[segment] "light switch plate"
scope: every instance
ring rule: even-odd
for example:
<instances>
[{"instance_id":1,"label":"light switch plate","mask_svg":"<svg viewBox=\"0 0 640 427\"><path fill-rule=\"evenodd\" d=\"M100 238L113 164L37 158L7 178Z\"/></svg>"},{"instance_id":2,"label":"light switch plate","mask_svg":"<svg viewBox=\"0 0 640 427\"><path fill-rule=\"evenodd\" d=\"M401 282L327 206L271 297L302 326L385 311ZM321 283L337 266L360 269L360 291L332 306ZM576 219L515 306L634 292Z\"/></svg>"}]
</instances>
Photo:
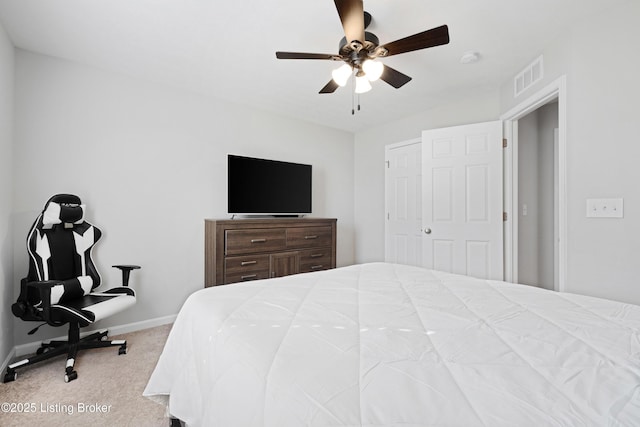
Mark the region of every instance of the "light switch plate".
<instances>
[{"instance_id":1,"label":"light switch plate","mask_svg":"<svg viewBox=\"0 0 640 427\"><path fill-rule=\"evenodd\" d=\"M593 218L623 218L623 198L616 198L614 199L587 199L586 206L586 216Z\"/></svg>"}]
</instances>

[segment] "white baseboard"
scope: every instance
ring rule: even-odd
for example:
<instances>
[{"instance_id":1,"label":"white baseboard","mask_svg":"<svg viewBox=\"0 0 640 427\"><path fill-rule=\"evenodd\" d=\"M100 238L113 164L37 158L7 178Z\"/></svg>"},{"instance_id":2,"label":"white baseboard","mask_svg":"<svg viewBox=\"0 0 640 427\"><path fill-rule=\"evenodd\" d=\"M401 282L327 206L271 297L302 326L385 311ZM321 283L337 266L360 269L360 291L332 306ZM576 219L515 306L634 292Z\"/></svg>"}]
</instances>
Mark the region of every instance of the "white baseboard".
<instances>
[{"instance_id":1,"label":"white baseboard","mask_svg":"<svg viewBox=\"0 0 640 427\"><path fill-rule=\"evenodd\" d=\"M137 331L151 328L167 324L173 323L178 315L176 314L153 319L146 320L117 326L113 326L106 328L110 331L110 335L118 335ZM103 330L105 328L101 328L98 330Z\"/></svg>"},{"instance_id":2,"label":"white baseboard","mask_svg":"<svg viewBox=\"0 0 640 427\"><path fill-rule=\"evenodd\" d=\"M110 331L109 335L118 335L133 332L167 324L173 323L178 315L176 314L127 324L107 327L108 328L97 328L92 330L82 331L81 337L89 334L107 329ZM38 349L43 341L47 342L53 340L67 340L67 335L53 338L42 340L15 346L9 353L0 366L0 373L2 374L1 381L8 365L15 357L33 353Z\"/></svg>"}]
</instances>

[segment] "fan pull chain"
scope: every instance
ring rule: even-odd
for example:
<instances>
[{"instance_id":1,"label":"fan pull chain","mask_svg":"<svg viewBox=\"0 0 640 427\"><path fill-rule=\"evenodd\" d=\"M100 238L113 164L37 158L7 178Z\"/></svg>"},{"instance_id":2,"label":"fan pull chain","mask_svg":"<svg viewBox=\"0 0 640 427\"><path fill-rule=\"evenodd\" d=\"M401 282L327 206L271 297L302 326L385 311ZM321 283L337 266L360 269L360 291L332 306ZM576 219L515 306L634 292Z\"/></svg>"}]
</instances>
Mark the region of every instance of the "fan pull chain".
<instances>
[{"instance_id":1,"label":"fan pull chain","mask_svg":"<svg viewBox=\"0 0 640 427\"><path fill-rule=\"evenodd\" d=\"M351 115L353 116L356 112L355 106L355 102L356 94L358 97L358 111L360 111L360 96L359 92L357 95L354 91L351 95Z\"/></svg>"},{"instance_id":2,"label":"fan pull chain","mask_svg":"<svg viewBox=\"0 0 640 427\"><path fill-rule=\"evenodd\" d=\"M355 92L355 72L352 76L352 115L355 115L356 108L355 106L356 100L356 96L357 98L357 111L361 111L360 98L360 94Z\"/></svg>"},{"instance_id":3,"label":"fan pull chain","mask_svg":"<svg viewBox=\"0 0 640 427\"><path fill-rule=\"evenodd\" d=\"M356 114L355 113L354 102L355 104L355 74L356 73L352 74L352 80L351 78L352 84L352 115Z\"/></svg>"},{"instance_id":4,"label":"fan pull chain","mask_svg":"<svg viewBox=\"0 0 640 427\"><path fill-rule=\"evenodd\" d=\"M355 107L355 101L356 95L357 95L357 111L359 111L361 110L360 99L360 94L356 94L353 91L352 96L352 115L354 115L356 110Z\"/></svg>"}]
</instances>

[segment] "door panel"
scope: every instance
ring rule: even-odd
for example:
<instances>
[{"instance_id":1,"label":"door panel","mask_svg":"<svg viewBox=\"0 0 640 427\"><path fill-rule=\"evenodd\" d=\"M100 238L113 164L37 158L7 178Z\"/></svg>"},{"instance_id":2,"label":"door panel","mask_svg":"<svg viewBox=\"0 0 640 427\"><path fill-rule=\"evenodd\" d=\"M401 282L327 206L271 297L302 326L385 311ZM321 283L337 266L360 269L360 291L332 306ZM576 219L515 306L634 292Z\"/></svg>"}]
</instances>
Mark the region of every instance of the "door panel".
<instances>
[{"instance_id":1,"label":"door panel","mask_svg":"<svg viewBox=\"0 0 640 427\"><path fill-rule=\"evenodd\" d=\"M466 241L466 254L467 274L474 277L488 278L490 275L490 266L491 252L490 243L486 241Z\"/></svg>"},{"instance_id":2,"label":"door panel","mask_svg":"<svg viewBox=\"0 0 640 427\"><path fill-rule=\"evenodd\" d=\"M452 272L454 268L454 242L451 240L433 239L431 244L433 264L427 268L432 268L436 270Z\"/></svg>"},{"instance_id":3,"label":"door panel","mask_svg":"<svg viewBox=\"0 0 640 427\"><path fill-rule=\"evenodd\" d=\"M488 187L489 183L489 173L487 165L475 165L471 166L466 166L466 222L482 222L487 223L490 221L489 216L490 192Z\"/></svg>"},{"instance_id":4,"label":"door panel","mask_svg":"<svg viewBox=\"0 0 640 427\"><path fill-rule=\"evenodd\" d=\"M503 279L502 211L502 123L498 121L425 131L422 138L423 216L422 228L429 232L422 235L424 267L483 278Z\"/></svg>"},{"instance_id":5,"label":"door panel","mask_svg":"<svg viewBox=\"0 0 640 427\"><path fill-rule=\"evenodd\" d=\"M453 221L453 169L448 167L446 168L432 168L432 185L431 192L433 196L432 207L432 213L433 221L442 222L449 222Z\"/></svg>"}]
</instances>

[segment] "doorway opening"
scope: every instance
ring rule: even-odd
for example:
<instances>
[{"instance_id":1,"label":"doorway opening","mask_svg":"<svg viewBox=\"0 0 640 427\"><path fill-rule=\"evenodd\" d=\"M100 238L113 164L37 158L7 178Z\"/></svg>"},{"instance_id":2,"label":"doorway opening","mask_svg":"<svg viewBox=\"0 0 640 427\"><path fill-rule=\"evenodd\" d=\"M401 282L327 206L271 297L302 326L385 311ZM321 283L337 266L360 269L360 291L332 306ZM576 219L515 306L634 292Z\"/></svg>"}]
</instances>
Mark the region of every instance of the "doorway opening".
<instances>
[{"instance_id":1,"label":"doorway opening","mask_svg":"<svg viewBox=\"0 0 640 427\"><path fill-rule=\"evenodd\" d=\"M528 99L503 116L504 134L508 142L504 158L505 185L504 190L505 211L509 219L505 224L505 280L559 291L564 290L566 271L566 109L565 78L562 77Z\"/></svg>"},{"instance_id":2,"label":"doorway opening","mask_svg":"<svg viewBox=\"0 0 640 427\"><path fill-rule=\"evenodd\" d=\"M518 283L537 286L548 289L556 289L558 284L557 235L557 195L557 156L558 104L556 98L513 123L517 131L518 156L517 160L518 182L518 263L517 267Z\"/></svg>"}]
</instances>

